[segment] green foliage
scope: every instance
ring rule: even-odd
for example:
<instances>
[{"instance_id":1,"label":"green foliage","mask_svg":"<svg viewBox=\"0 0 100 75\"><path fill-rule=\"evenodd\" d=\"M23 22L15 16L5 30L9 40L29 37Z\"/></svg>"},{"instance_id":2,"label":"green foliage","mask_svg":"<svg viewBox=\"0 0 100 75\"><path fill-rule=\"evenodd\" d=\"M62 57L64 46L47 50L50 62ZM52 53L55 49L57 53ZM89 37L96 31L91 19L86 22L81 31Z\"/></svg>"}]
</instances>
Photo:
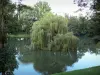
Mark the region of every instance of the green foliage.
<instances>
[{"instance_id":1,"label":"green foliage","mask_svg":"<svg viewBox=\"0 0 100 75\"><path fill-rule=\"evenodd\" d=\"M95 36L100 36L100 0L93 0L93 5L91 7L93 8L91 9L95 11L94 12L91 18L92 25L91 26L92 35Z\"/></svg>"},{"instance_id":2,"label":"green foliage","mask_svg":"<svg viewBox=\"0 0 100 75\"><path fill-rule=\"evenodd\" d=\"M0 0L0 8L3 8L1 9L0 10L0 17L1 15L0 20L0 33L1 31L2 30L7 33L10 34L26 33L30 33L30 30L34 21L39 20L45 13L50 11L51 9L48 4L47 2L41 2L41 1L35 4L34 7L30 7L25 5L21 5L17 6L18 5L14 4L8 0L7 1L3 0ZM17 11L17 13L14 12Z\"/></svg>"},{"instance_id":3,"label":"green foliage","mask_svg":"<svg viewBox=\"0 0 100 75\"><path fill-rule=\"evenodd\" d=\"M30 30L33 24L33 22L37 21L38 20L43 17L43 15L51 10L51 9L48 4L49 3L40 1L33 6L35 7L31 7L23 5L21 6L20 15L20 21L19 19L21 27L23 32L28 33L30 33Z\"/></svg>"},{"instance_id":4,"label":"green foliage","mask_svg":"<svg viewBox=\"0 0 100 75\"><path fill-rule=\"evenodd\" d=\"M93 33L91 34L94 36L98 35L97 36L99 35L100 37L100 14L96 14L91 18L92 22L91 29Z\"/></svg>"},{"instance_id":5,"label":"green foliage","mask_svg":"<svg viewBox=\"0 0 100 75\"><path fill-rule=\"evenodd\" d=\"M21 28L19 24L18 23L18 19L16 13L15 15L16 5L12 3L8 0L6 2L2 3L0 3L0 8L3 8L1 9L0 10L0 31L1 33L2 28L4 32L9 33L15 33L13 34L20 32L21 30ZM1 0L1 2L5 1L6 0Z\"/></svg>"},{"instance_id":6,"label":"green foliage","mask_svg":"<svg viewBox=\"0 0 100 75\"><path fill-rule=\"evenodd\" d=\"M93 0L93 5L91 7L94 13L93 14L91 17L90 23L91 23L89 32L90 32L92 36L100 36L100 1L98 0Z\"/></svg>"},{"instance_id":7,"label":"green foliage","mask_svg":"<svg viewBox=\"0 0 100 75\"><path fill-rule=\"evenodd\" d=\"M50 8L48 3L43 1L41 1L37 2L34 6L34 10L33 12L34 14L34 18L36 18L38 20L44 16L44 14L51 11L51 8Z\"/></svg>"},{"instance_id":8,"label":"green foliage","mask_svg":"<svg viewBox=\"0 0 100 75\"><path fill-rule=\"evenodd\" d=\"M13 15L15 16L12 15L10 17L9 15L9 20L7 24L7 33L10 34L17 34L22 32L22 30L21 26L18 21L17 15ZM14 14L14 13L13 12L13 14Z\"/></svg>"},{"instance_id":9,"label":"green foliage","mask_svg":"<svg viewBox=\"0 0 100 75\"><path fill-rule=\"evenodd\" d=\"M78 22L79 22L77 17L70 17L68 23L69 31L71 31L75 34L77 34L79 30L79 26Z\"/></svg>"},{"instance_id":10,"label":"green foliage","mask_svg":"<svg viewBox=\"0 0 100 75\"><path fill-rule=\"evenodd\" d=\"M67 50L69 47L68 46L73 44L74 46L74 42L76 44L77 37L76 37L71 33L68 32L67 21L68 23L67 19L61 16L54 15L51 13L47 13L45 16L38 21L33 24L31 32L32 45L33 45L35 49L52 50Z\"/></svg>"},{"instance_id":11,"label":"green foliage","mask_svg":"<svg viewBox=\"0 0 100 75\"><path fill-rule=\"evenodd\" d=\"M30 33L30 29L34 21L33 20L33 14L35 14L31 11L33 11L33 7L32 9L31 7L22 5L21 8L20 13L20 17L19 22L21 29L23 33Z\"/></svg>"},{"instance_id":12,"label":"green foliage","mask_svg":"<svg viewBox=\"0 0 100 75\"><path fill-rule=\"evenodd\" d=\"M98 36L99 35L100 36L100 0L85 0L85 1L84 0L74 0L78 4L78 6L80 6L80 7L85 7L88 6L88 4L90 4L90 9L93 10L94 13L92 15L90 22L89 28L88 31L90 36ZM90 4L91 2L92 1L92 4ZM89 2L90 1L90 2Z\"/></svg>"},{"instance_id":13,"label":"green foliage","mask_svg":"<svg viewBox=\"0 0 100 75\"><path fill-rule=\"evenodd\" d=\"M18 68L18 66L17 62L15 58L17 58L15 56L16 52L15 48L13 48L12 44L9 43L11 41L7 41L8 43L6 43L4 48L0 48L0 72L5 73L10 72L10 75L13 75L13 72L15 68ZM3 74L2 73L2 75L3 75Z\"/></svg>"},{"instance_id":14,"label":"green foliage","mask_svg":"<svg viewBox=\"0 0 100 75\"><path fill-rule=\"evenodd\" d=\"M89 20L84 17L80 16L79 18L77 17L73 17L75 16L69 18L68 28L69 26L69 31L71 31L76 35L84 35L88 33L88 30L90 25L89 24Z\"/></svg>"},{"instance_id":15,"label":"green foliage","mask_svg":"<svg viewBox=\"0 0 100 75\"><path fill-rule=\"evenodd\" d=\"M52 41L49 45L49 49L54 50L61 50L66 51L68 48L68 50L73 49L71 50L76 50L77 44L78 37L77 39L77 37L72 34L74 33L69 32L65 34L58 34L55 36L54 37L54 41Z\"/></svg>"},{"instance_id":16,"label":"green foliage","mask_svg":"<svg viewBox=\"0 0 100 75\"><path fill-rule=\"evenodd\" d=\"M96 45L97 48L100 48L100 43L99 41Z\"/></svg>"}]
</instances>

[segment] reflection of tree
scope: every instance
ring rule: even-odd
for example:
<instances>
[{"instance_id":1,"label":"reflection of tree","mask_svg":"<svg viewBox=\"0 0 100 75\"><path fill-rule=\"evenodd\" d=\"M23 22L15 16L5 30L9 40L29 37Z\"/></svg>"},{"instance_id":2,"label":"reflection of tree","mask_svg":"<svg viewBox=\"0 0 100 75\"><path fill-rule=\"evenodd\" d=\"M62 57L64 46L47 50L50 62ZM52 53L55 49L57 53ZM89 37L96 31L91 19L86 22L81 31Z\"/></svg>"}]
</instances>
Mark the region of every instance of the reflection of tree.
<instances>
[{"instance_id":1,"label":"reflection of tree","mask_svg":"<svg viewBox=\"0 0 100 75\"><path fill-rule=\"evenodd\" d=\"M93 40L93 39L86 37L82 37L84 38L80 38L78 49L78 56L80 59L82 55L83 57L84 53L88 52L98 54L99 52L99 50L96 50L96 45L94 41Z\"/></svg>"},{"instance_id":2,"label":"reflection of tree","mask_svg":"<svg viewBox=\"0 0 100 75\"><path fill-rule=\"evenodd\" d=\"M5 44L5 47L0 49L0 72L2 72L2 75L4 75L8 73L11 75L13 75L13 72L16 67L17 69L17 63L15 57L15 53L16 53L14 49L10 48L13 46L9 43L9 40L7 44Z\"/></svg>"},{"instance_id":3,"label":"reflection of tree","mask_svg":"<svg viewBox=\"0 0 100 75\"><path fill-rule=\"evenodd\" d=\"M34 51L32 52L27 53L29 54L24 54L23 52L23 56L19 59L24 63L26 63L33 62L34 64L34 68L38 71L42 73L44 75L56 73L65 71L66 70L66 66L70 66L77 61L77 51L74 51L73 53L73 51L69 53L61 52L56 52L42 51Z\"/></svg>"},{"instance_id":4,"label":"reflection of tree","mask_svg":"<svg viewBox=\"0 0 100 75\"><path fill-rule=\"evenodd\" d=\"M95 47L95 43L89 38L88 39L84 38L80 39L79 46L78 45L78 50L76 51L71 51L70 49L70 52L57 52L41 51L34 51L29 49L30 47L29 48L30 42L31 41L27 38L25 39L24 37L24 40L21 40L21 38L11 38L10 40L9 38L9 43L11 43L11 48L9 49L15 50L13 49L18 48L16 49L21 51L19 52L23 55L20 57L19 56L20 61L24 63L34 63L34 68L38 71L45 75L54 73L61 72L65 71L67 69L66 66L70 66L78 60L78 58L81 58L84 54L86 52L89 50L89 52L93 53L97 53L98 52Z\"/></svg>"},{"instance_id":5,"label":"reflection of tree","mask_svg":"<svg viewBox=\"0 0 100 75\"><path fill-rule=\"evenodd\" d=\"M30 39L28 38L8 38L9 42L12 46L11 48L13 49L20 50L20 51L23 50L24 52L24 49L30 48L28 47L30 44ZM27 47L27 45L28 45L28 46Z\"/></svg>"}]
</instances>

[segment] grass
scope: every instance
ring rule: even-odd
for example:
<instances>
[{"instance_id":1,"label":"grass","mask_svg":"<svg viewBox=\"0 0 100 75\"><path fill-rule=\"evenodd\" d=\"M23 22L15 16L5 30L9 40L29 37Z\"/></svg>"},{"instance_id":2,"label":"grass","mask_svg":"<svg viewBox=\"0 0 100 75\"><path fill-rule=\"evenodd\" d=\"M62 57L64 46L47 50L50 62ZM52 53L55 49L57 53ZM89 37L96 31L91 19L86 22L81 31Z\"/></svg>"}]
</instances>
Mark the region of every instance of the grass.
<instances>
[{"instance_id":1,"label":"grass","mask_svg":"<svg viewBox=\"0 0 100 75\"><path fill-rule=\"evenodd\" d=\"M7 37L11 37L20 38L30 37L30 35L28 34L18 34L14 35L12 34L8 34Z\"/></svg>"},{"instance_id":2,"label":"grass","mask_svg":"<svg viewBox=\"0 0 100 75\"><path fill-rule=\"evenodd\" d=\"M51 75L100 75L100 66L95 66L97 67L93 67L84 69L78 70L67 72L65 72L53 74Z\"/></svg>"}]
</instances>

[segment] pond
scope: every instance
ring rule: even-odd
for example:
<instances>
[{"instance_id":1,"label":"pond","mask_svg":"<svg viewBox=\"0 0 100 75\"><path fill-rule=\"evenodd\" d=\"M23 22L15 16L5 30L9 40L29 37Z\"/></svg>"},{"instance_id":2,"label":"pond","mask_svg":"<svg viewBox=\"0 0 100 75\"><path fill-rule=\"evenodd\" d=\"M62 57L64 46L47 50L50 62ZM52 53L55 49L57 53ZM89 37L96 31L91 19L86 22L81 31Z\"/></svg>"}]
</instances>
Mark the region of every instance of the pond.
<instances>
[{"instance_id":1,"label":"pond","mask_svg":"<svg viewBox=\"0 0 100 75\"><path fill-rule=\"evenodd\" d=\"M5 70L7 69L7 72L9 68L11 72L15 75L49 75L55 73L63 72L67 71L71 71L81 69L87 68L95 66L100 66L100 48L97 47L94 41L90 38L81 38L78 46L77 50L70 50L67 52L61 52L57 51L59 52L49 51L38 51L30 49L30 39L26 38L8 38L8 42L6 50L9 51L7 55L9 56L5 57L10 60L6 60L6 64L9 66L3 68L7 68ZM0 67L1 67L2 67L2 65L0 62ZM1 68L0 68L0 69L1 72ZM14 60L11 60L12 59Z\"/></svg>"}]
</instances>

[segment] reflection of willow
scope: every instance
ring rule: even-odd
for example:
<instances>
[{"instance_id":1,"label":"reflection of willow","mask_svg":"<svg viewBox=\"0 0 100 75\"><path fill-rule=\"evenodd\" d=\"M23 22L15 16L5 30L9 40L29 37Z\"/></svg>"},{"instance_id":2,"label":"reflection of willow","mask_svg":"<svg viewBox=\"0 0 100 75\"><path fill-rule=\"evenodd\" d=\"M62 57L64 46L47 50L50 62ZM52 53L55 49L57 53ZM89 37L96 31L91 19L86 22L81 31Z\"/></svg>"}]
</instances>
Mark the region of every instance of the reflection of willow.
<instances>
[{"instance_id":1,"label":"reflection of willow","mask_svg":"<svg viewBox=\"0 0 100 75\"><path fill-rule=\"evenodd\" d=\"M9 40L7 44L5 44L5 47L0 49L0 72L2 72L2 75L13 75L13 72L16 67L17 69L17 63L15 57L15 53L16 53L14 49L10 48L13 46L9 43Z\"/></svg>"},{"instance_id":2,"label":"reflection of willow","mask_svg":"<svg viewBox=\"0 0 100 75\"><path fill-rule=\"evenodd\" d=\"M42 51L34 51L32 52L27 52L27 54L24 54L23 52L23 56L20 58L21 62L26 63L28 63L33 62L34 64L34 68L38 71L42 73L44 75L52 74L55 73L62 72L66 70L66 66L70 66L77 61L77 51L72 52L74 51L68 53L62 52L56 52Z\"/></svg>"}]
</instances>

